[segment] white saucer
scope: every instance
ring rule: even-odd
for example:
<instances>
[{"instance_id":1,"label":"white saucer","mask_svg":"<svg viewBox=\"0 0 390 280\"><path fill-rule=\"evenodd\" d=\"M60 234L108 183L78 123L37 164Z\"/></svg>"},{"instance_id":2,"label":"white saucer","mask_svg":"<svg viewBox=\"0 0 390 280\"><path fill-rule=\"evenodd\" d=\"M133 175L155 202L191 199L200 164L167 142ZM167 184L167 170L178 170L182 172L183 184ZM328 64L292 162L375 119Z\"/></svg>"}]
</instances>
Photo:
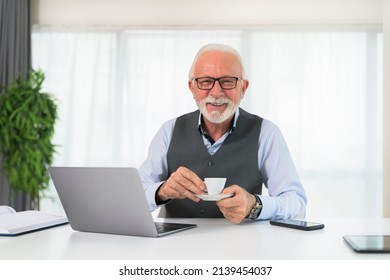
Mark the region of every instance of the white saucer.
<instances>
[{"instance_id":1,"label":"white saucer","mask_svg":"<svg viewBox=\"0 0 390 280\"><path fill-rule=\"evenodd\" d=\"M210 195L204 194L206 195L196 195L196 196L205 201L219 201L219 200L233 196L233 194L224 194L214 195Z\"/></svg>"}]
</instances>

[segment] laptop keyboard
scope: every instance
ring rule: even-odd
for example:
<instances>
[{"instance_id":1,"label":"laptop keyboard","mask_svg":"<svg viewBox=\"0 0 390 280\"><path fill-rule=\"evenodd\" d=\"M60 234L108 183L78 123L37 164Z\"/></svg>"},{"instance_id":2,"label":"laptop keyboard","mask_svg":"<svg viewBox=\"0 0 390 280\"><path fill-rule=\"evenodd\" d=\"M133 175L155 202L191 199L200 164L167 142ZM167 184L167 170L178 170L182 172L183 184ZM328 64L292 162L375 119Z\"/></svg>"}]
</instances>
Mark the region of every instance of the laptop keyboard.
<instances>
[{"instance_id":1,"label":"laptop keyboard","mask_svg":"<svg viewBox=\"0 0 390 280\"><path fill-rule=\"evenodd\" d=\"M178 228L177 225L174 224L164 223L155 222L156 228L159 233L164 232L166 232L174 230Z\"/></svg>"}]
</instances>

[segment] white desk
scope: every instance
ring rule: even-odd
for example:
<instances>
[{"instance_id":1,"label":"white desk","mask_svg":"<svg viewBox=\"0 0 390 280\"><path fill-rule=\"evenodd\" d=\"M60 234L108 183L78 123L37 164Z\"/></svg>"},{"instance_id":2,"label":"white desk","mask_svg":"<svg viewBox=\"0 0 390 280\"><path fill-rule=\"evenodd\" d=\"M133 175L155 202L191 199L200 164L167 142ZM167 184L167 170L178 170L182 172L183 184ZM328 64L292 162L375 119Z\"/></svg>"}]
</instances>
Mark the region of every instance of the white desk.
<instances>
[{"instance_id":1,"label":"white desk","mask_svg":"<svg viewBox=\"0 0 390 280\"><path fill-rule=\"evenodd\" d=\"M390 234L390 219L336 219L322 220L310 219L308 220L326 223L323 230L308 232L273 226L266 221L236 225L231 223L224 219L170 219L169 221L199 224L197 228L173 234L159 238L152 238L75 232L67 225L15 237L0 237L0 259L19 260L37 259L41 260L52 259L56 260L67 259L89 259L93 260L114 259L129 259L200 260L204 259L217 260L252 259L283 260L343 260L364 260L377 259L390 260L390 254L357 254L343 241L342 236L349 234Z\"/></svg>"}]
</instances>

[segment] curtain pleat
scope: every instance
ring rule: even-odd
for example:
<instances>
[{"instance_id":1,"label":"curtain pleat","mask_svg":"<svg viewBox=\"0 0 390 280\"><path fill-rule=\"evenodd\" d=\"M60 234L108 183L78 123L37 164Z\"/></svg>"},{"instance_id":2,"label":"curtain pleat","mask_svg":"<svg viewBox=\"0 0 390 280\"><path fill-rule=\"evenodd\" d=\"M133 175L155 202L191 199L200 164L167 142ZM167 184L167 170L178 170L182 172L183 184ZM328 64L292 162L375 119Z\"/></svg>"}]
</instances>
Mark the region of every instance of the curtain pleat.
<instances>
[{"instance_id":1,"label":"curtain pleat","mask_svg":"<svg viewBox=\"0 0 390 280\"><path fill-rule=\"evenodd\" d=\"M4 92L10 82L19 77L26 77L31 66L31 5L30 0L0 0L0 94L4 94ZM19 211L29 209L29 199L26 194L12 191L2 173L2 168L0 168L0 204L8 205ZM2 166L2 158L0 154L0 166Z\"/></svg>"}]
</instances>

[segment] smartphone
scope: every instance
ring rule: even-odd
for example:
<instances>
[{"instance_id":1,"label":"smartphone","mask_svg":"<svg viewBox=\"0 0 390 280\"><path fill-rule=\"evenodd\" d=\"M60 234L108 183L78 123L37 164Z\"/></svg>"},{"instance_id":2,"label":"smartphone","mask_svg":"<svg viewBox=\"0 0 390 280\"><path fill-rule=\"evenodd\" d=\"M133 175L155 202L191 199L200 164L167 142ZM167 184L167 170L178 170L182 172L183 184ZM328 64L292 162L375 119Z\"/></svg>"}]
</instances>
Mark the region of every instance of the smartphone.
<instances>
[{"instance_id":1,"label":"smartphone","mask_svg":"<svg viewBox=\"0 0 390 280\"><path fill-rule=\"evenodd\" d=\"M320 223L306 221L298 220L286 219L282 219L284 220L271 220L270 223L272 225L285 227L302 230L308 231L322 229L324 228L324 224Z\"/></svg>"}]
</instances>

